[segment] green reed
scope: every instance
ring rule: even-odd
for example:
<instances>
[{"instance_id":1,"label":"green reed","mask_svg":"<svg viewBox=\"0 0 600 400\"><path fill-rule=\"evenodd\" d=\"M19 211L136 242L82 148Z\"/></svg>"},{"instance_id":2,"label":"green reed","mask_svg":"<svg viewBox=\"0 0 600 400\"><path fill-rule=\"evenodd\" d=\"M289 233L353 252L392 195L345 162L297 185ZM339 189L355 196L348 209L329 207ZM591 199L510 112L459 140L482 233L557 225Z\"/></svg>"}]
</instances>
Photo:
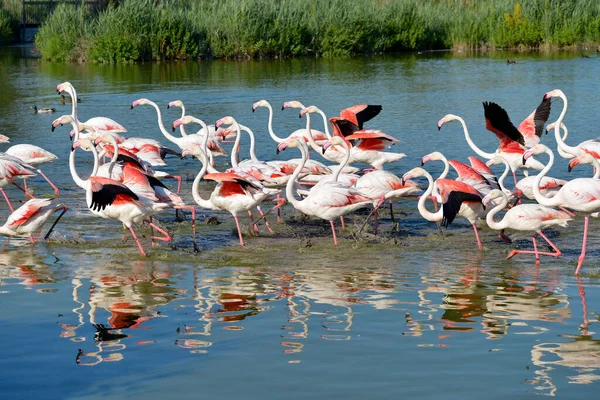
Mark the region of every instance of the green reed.
<instances>
[{"instance_id":1,"label":"green reed","mask_svg":"<svg viewBox=\"0 0 600 400\"><path fill-rule=\"evenodd\" d=\"M285 57L307 55L331 56L426 49L453 48L520 47L528 48L600 44L600 3L596 0L386 0L244 0L123 0L112 2L113 6L86 22L86 28L82 30L82 42L69 41L68 46L73 45L81 49L67 52L47 46L40 49L43 57L53 59L71 59L83 49L87 59L102 62L131 62L141 60L252 57ZM61 33L59 24L74 24L62 8L62 15L50 17L45 24L54 27L40 30L37 42L44 43Z\"/></svg>"}]
</instances>

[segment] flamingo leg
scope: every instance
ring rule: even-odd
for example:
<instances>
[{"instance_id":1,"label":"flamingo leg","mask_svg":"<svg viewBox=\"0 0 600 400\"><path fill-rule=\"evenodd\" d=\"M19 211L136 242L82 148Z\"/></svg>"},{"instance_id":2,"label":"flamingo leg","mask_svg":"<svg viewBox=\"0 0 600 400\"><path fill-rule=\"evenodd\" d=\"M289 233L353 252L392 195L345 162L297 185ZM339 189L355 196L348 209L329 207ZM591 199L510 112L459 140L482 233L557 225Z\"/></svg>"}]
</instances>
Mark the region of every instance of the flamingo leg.
<instances>
[{"instance_id":1,"label":"flamingo leg","mask_svg":"<svg viewBox=\"0 0 600 400\"><path fill-rule=\"evenodd\" d=\"M478 232L478 231L477 227L475 223L472 224L477 241L478 246L479 250L483 250L483 249Z\"/></svg>"},{"instance_id":2,"label":"flamingo leg","mask_svg":"<svg viewBox=\"0 0 600 400\"><path fill-rule=\"evenodd\" d=\"M580 256L578 260L578 264L575 273L577 275L579 274L582 264L585 258L586 252L587 235L588 231L589 221L589 216L585 216L584 230L584 234L583 238L582 251Z\"/></svg>"},{"instance_id":3,"label":"flamingo leg","mask_svg":"<svg viewBox=\"0 0 600 400\"><path fill-rule=\"evenodd\" d=\"M23 179L23 183L25 191L27 192L28 190L27 184L27 180L25 179ZM25 196L25 200L27 198L26 194Z\"/></svg>"},{"instance_id":4,"label":"flamingo leg","mask_svg":"<svg viewBox=\"0 0 600 400\"><path fill-rule=\"evenodd\" d=\"M39 169L37 169L37 172L48 182L55 192L55 193L57 197L60 195L60 191L59 190L44 173ZM24 185L26 181L24 179ZM27 189L26 185L25 188L26 189Z\"/></svg>"},{"instance_id":5,"label":"flamingo leg","mask_svg":"<svg viewBox=\"0 0 600 400\"><path fill-rule=\"evenodd\" d=\"M374 234L376 235L378 232L378 212L376 207L374 210Z\"/></svg>"},{"instance_id":6,"label":"flamingo leg","mask_svg":"<svg viewBox=\"0 0 600 400\"><path fill-rule=\"evenodd\" d=\"M191 223L192 231L193 244L194 252L198 253L200 250L197 244L196 237L196 211L194 206L177 206L174 208L179 209L189 209L192 215L192 219Z\"/></svg>"},{"instance_id":7,"label":"flamingo leg","mask_svg":"<svg viewBox=\"0 0 600 400\"><path fill-rule=\"evenodd\" d=\"M540 231L541 232L537 232L552 248L555 252L555 253L550 254L556 257L559 257L562 253L544 234Z\"/></svg>"},{"instance_id":8,"label":"flamingo leg","mask_svg":"<svg viewBox=\"0 0 600 400\"><path fill-rule=\"evenodd\" d=\"M270 233L273 233L273 231L270 226L269 222L267 220L265 215L262 210L260 206L258 206L256 207L260 214L263 219L264 217L265 224Z\"/></svg>"},{"instance_id":9,"label":"flamingo leg","mask_svg":"<svg viewBox=\"0 0 600 400\"><path fill-rule=\"evenodd\" d=\"M393 211L393 200L390 199L389 202L390 216L392 223L396 223Z\"/></svg>"},{"instance_id":10,"label":"flamingo leg","mask_svg":"<svg viewBox=\"0 0 600 400\"><path fill-rule=\"evenodd\" d=\"M161 241L170 242L172 241L172 237L169 233L152 222L149 222L149 225L165 236L161 237L154 237L152 238Z\"/></svg>"},{"instance_id":11,"label":"flamingo leg","mask_svg":"<svg viewBox=\"0 0 600 400\"><path fill-rule=\"evenodd\" d=\"M140 251L142 255L143 256L144 256L145 258L146 254L132 227L130 226L129 228L132 234L138 245Z\"/></svg>"},{"instance_id":12,"label":"flamingo leg","mask_svg":"<svg viewBox=\"0 0 600 400\"><path fill-rule=\"evenodd\" d=\"M249 217L254 230L257 235L259 234L259 230L257 224L254 220L252 213L249 209L248 211Z\"/></svg>"},{"instance_id":13,"label":"flamingo leg","mask_svg":"<svg viewBox=\"0 0 600 400\"><path fill-rule=\"evenodd\" d=\"M343 216L340 217L341 223L341 229L343 230L347 229L345 227L345 222Z\"/></svg>"},{"instance_id":14,"label":"flamingo leg","mask_svg":"<svg viewBox=\"0 0 600 400\"><path fill-rule=\"evenodd\" d=\"M0 189L11 211L11 213L14 212L14 208L9 200L7 195L3 189Z\"/></svg>"},{"instance_id":15,"label":"flamingo leg","mask_svg":"<svg viewBox=\"0 0 600 400\"><path fill-rule=\"evenodd\" d=\"M534 251L536 259L536 264L539 264L540 262L539 255L538 251L537 246L535 235L533 235L532 238L533 245L534 247Z\"/></svg>"},{"instance_id":16,"label":"flamingo leg","mask_svg":"<svg viewBox=\"0 0 600 400\"><path fill-rule=\"evenodd\" d=\"M517 185L518 181L516 175L516 171L512 171L513 176L514 180L515 187Z\"/></svg>"},{"instance_id":17,"label":"flamingo leg","mask_svg":"<svg viewBox=\"0 0 600 400\"><path fill-rule=\"evenodd\" d=\"M277 207L277 223L280 224L281 222L281 211L280 207ZM279 202L279 200L281 197L280 193L279 195L278 193L277 196L276 202Z\"/></svg>"},{"instance_id":18,"label":"flamingo leg","mask_svg":"<svg viewBox=\"0 0 600 400\"><path fill-rule=\"evenodd\" d=\"M569 216L574 217L576 216L576 213L574 213L567 209L561 206L558 207L558 208L568 214Z\"/></svg>"},{"instance_id":19,"label":"flamingo leg","mask_svg":"<svg viewBox=\"0 0 600 400\"><path fill-rule=\"evenodd\" d=\"M33 245L34 243L35 245L36 241L31 233L30 235L29 233L29 238Z\"/></svg>"},{"instance_id":20,"label":"flamingo leg","mask_svg":"<svg viewBox=\"0 0 600 400\"><path fill-rule=\"evenodd\" d=\"M180 176L175 176L169 175L164 177L168 179L173 179L177 180L177 195L181 194L180 193L181 186L182 182L182 177Z\"/></svg>"},{"instance_id":21,"label":"flamingo leg","mask_svg":"<svg viewBox=\"0 0 600 400\"><path fill-rule=\"evenodd\" d=\"M30 193L23 188L21 186L14 182L11 183L20 190L24 192L25 194L31 198L35 198L35 196Z\"/></svg>"},{"instance_id":22,"label":"flamingo leg","mask_svg":"<svg viewBox=\"0 0 600 400\"><path fill-rule=\"evenodd\" d=\"M330 221L330 223L332 231L334 241L334 245L338 245L335 229L334 222L332 221Z\"/></svg>"},{"instance_id":23,"label":"flamingo leg","mask_svg":"<svg viewBox=\"0 0 600 400\"><path fill-rule=\"evenodd\" d=\"M511 258L517 254L535 254L536 258L536 264L539 263L539 255L546 255L556 257L560 256L562 254L558 248L541 232L537 232L555 251L554 253L548 252L541 252L537 250L537 246L534 235L532 238L534 242L534 251L528 250L515 250L511 251L507 257L507 259Z\"/></svg>"},{"instance_id":24,"label":"flamingo leg","mask_svg":"<svg viewBox=\"0 0 600 400\"><path fill-rule=\"evenodd\" d=\"M237 216L235 214L234 217L236 225L238 232L240 244L242 246L244 246L244 243L242 235L242 230L241 232L239 221Z\"/></svg>"}]
</instances>

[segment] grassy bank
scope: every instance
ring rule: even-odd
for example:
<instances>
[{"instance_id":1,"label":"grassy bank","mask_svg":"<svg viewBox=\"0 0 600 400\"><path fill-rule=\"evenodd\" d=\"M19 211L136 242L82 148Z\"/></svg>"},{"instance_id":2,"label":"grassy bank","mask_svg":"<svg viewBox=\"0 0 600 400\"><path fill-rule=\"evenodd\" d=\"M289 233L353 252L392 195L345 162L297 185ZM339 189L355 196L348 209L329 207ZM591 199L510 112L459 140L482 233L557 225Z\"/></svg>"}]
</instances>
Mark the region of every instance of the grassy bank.
<instances>
[{"instance_id":1,"label":"grassy bank","mask_svg":"<svg viewBox=\"0 0 600 400\"><path fill-rule=\"evenodd\" d=\"M342 55L423 49L505 47L556 47L600 44L600 3L596 0L497 0L479 1L457 0L305 0L119 0L97 16L92 16L82 7L60 5L46 22L35 39L43 58L55 60L86 60L102 62L130 62L144 60L249 57L283 57L303 55Z\"/></svg>"}]
</instances>

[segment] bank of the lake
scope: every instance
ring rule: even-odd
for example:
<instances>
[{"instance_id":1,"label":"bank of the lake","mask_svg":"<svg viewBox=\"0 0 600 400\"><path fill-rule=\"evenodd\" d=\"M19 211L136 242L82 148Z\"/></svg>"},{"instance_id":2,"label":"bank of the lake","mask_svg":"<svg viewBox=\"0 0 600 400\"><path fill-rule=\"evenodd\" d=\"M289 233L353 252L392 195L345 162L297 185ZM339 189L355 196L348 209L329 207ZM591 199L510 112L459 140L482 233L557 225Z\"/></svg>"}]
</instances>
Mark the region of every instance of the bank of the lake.
<instances>
[{"instance_id":1,"label":"bank of the lake","mask_svg":"<svg viewBox=\"0 0 600 400\"><path fill-rule=\"evenodd\" d=\"M35 42L43 58L56 61L130 62L154 60L221 58L270 58L304 56L333 56L451 48L550 48L595 46L600 43L600 3L593 0L499 0L491 2L470 2L462 0L358 0L351 2L339 0L225 0L217 2L204 0L159 1L151 0L121 0L94 16L87 8L63 4L59 5L41 28Z\"/></svg>"}]
</instances>

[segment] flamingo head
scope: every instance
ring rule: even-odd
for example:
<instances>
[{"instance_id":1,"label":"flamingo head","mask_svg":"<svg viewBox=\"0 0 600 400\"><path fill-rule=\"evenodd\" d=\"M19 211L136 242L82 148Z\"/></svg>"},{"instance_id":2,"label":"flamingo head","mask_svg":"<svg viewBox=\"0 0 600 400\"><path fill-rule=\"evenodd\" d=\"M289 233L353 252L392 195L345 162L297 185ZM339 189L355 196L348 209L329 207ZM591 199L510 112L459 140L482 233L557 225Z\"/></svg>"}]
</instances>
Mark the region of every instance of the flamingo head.
<instances>
[{"instance_id":1,"label":"flamingo head","mask_svg":"<svg viewBox=\"0 0 600 400\"><path fill-rule=\"evenodd\" d=\"M52 124L52 132L54 131L56 127L60 125L67 124L74 122L74 120L71 115L64 115L54 120Z\"/></svg>"},{"instance_id":2,"label":"flamingo head","mask_svg":"<svg viewBox=\"0 0 600 400\"><path fill-rule=\"evenodd\" d=\"M546 146L544 144L538 143L530 148L526 151L524 152L522 160L524 166L525 164L527 159L533 156L533 155L537 155L545 153L551 153L551 150Z\"/></svg>"},{"instance_id":3,"label":"flamingo head","mask_svg":"<svg viewBox=\"0 0 600 400\"><path fill-rule=\"evenodd\" d=\"M452 114L447 114L437 122L438 132L444 124L452 121L457 119L458 117Z\"/></svg>"},{"instance_id":4,"label":"flamingo head","mask_svg":"<svg viewBox=\"0 0 600 400\"><path fill-rule=\"evenodd\" d=\"M584 154L577 156L570 160L568 167L568 171L571 172L571 171L576 165L583 164L593 164L594 160L594 158L591 154L584 153Z\"/></svg>"},{"instance_id":5,"label":"flamingo head","mask_svg":"<svg viewBox=\"0 0 600 400\"><path fill-rule=\"evenodd\" d=\"M167 109L174 107L183 108L184 106L181 100L174 100L176 101L172 101L168 104Z\"/></svg>"},{"instance_id":6,"label":"flamingo head","mask_svg":"<svg viewBox=\"0 0 600 400\"><path fill-rule=\"evenodd\" d=\"M550 98L557 97L566 98L563 91L559 89L556 89L545 93L544 98L544 100Z\"/></svg>"},{"instance_id":7,"label":"flamingo head","mask_svg":"<svg viewBox=\"0 0 600 400\"><path fill-rule=\"evenodd\" d=\"M406 185L406 181L413 178L426 176L428 173L423 168L417 167L405 173L402 177L402 185L404 186Z\"/></svg>"},{"instance_id":8,"label":"flamingo head","mask_svg":"<svg viewBox=\"0 0 600 400\"><path fill-rule=\"evenodd\" d=\"M218 137L220 141L225 141L234 139L237 135L237 131L230 126L231 127L225 128L218 128L216 132L216 136Z\"/></svg>"},{"instance_id":9,"label":"flamingo head","mask_svg":"<svg viewBox=\"0 0 600 400\"><path fill-rule=\"evenodd\" d=\"M303 116L308 113L314 113L318 111L318 108L315 106L309 106L301 109L299 117L302 118L302 116Z\"/></svg>"},{"instance_id":10,"label":"flamingo head","mask_svg":"<svg viewBox=\"0 0 600 400\"><path fill-rule=\"evenodd\" d=\"M252 107L252 112L254 112L257 108L262 107L269 107L269 102L268 104L267 100L261 100L259 101L254 103Z\"/></svg>"},{"instance_id":11,"label":"flamingo head","mask_svg":"<svg viewBox=\"0 0 600 400\"><path fill-rule=\"evenodd\" d=\"M298 148L302 146L306 148L306 144L304 140L297 138L292 138L290 139L285 141L279 144L277 148L277 154L280 154L279 153L287 148Z\"/></svg>"},{"instance_id":12,"label":"flamingo head","mask_svg":"<svg viewBox=\"0 0 600 400\"><path fill-rule=\"evenodd\" d=\"M89 136L94 140L94 144L97 145L102 143L111 144L115 141L115 138L111 135L107 133L103 133L105 134L93 134Z\"/></svg>"},{"instance_id":13,"label":"flamingo head","mask_svg":"<svg viewBox=\"0 0 600 400\"><path fill-rule=\"evenodd\" d=\"M288 102L284 102L282 106L282 110L286 109L287 108L296 108L301 109L305 108L303 104L298 101L290 101Z\"/></svg>"},{"instance_id":14,"label":"flamingo head","mask_svg":"<svg viewBox=\"0 0 600 400\"><path fill-rule=\"evenodd\" d=\"M489 167L493 165L502 164L500 163L508 164L508 163L504 157L498 155L489 160L484 164L488 167Z\"/></svg>"},{"instance_id":15,"label":"flamingo head","mask_svg":"<svg viewBox=\"0 0 600 400\"><path fill-rule=\"evenodd\" d=\"M80 148L85 151L92 151L93 146L94 148L94 143L88 138L84 138L76 140L72 143L72 151L76 148Z\"/></svg>"},{"instance_id":16,"label":"flamingo head","mask_svg":"<svg viewBox=\"0 0 600 400\"><path fill-rule=\"evenodd\" d=\"M182 152L182 157L184 157L188 155L190 155L194 157L199 158L204 154L200 145L196 143L190 143Z\"/></svg>"},{"instance_id":17,"label":"flamingo head","mask_svg":"<svg viewBox=\"0 0 600 400\"><path fill-rule=\"evenodd\" d=\"M134 101L131 105L131 109L132 109L139 105L145 105L149 104L149 100L144 98L140 98L140 99Z\"/></svg>"},{"instance_id":18,"label":"flamingo head","mask_svg":"<svg viewBox=\"0 0 600 400\"><path fill-rule=\"evenodd\" d=\"M229 115L218 120L215 124L215 128L217 128L223 125L235 125L237 124L235 119Z\"/></svg>"},{"instance_id":19,"label":"flamingo head","mask_svg":"<svg viewBox=\"0 0 600 400\"><path fill-rule=\"evenodd\" d=\"M180 118L174 121L172 125L172 130L175 131L177 127L178 127L181 125L186 125L191 123L195 121L194 117L187 115L185 116Z\"/></svg>"},{"instance_id":20,"label":"flamingo head","mask_svg":"<svg viewBox=\"0 0 600 400\"><path fill-rule=\"evenodd\" d=\"M331 140L326 142L322 147L322 150L324 154L328 147L340 145L347 149L348 147L347 143L346 142L342 137L338 136L333 136Z\"/></svg>"},{"instance_id":21,"label":"flamingo head","mask_svg":"<svg viewBox=\"0 0 600 400\"><path fill-rule=\"evenodd\" d=\"M70 89L73 87L71 83L69 82L64 82L59 84L58 83L56 90L57 88L57 93L61 94L61 93L66 91L70 93Z\"/></svg>"},{"instance_id":22,"label":"flamingo head","mask_svg":"<svg viewBox=\"0 0 600 400\"><path fill-rule=\"evenodd\" d=\"M0 133L0 143L10 143L10 138L4 135L1 135Z\"/></svg>"},{"instance_id":23,"label":"flamingo head","mask_svg":"<svg viewBox=\"0 0 600 400\"><path fill-rule=\"evenodd\" d=\"M421 161L421 166L430 161L441 161L445 160L445 158L442 153L438 152L433 152L429 154L424 156Z\"/></svg>"},{"instance_id":24,"label":"flamingo head","mask_svg":"<svg viewBox=\"0 0 600 400\"><path fill-rule=\"evenodd\" d=\"M495 199L503 196L506 197L506 196L502 191L498 189L494 189L489 192L482 200L482 204L487 207L489 203L490 202Z\"/></svg>"}]
</instances>

